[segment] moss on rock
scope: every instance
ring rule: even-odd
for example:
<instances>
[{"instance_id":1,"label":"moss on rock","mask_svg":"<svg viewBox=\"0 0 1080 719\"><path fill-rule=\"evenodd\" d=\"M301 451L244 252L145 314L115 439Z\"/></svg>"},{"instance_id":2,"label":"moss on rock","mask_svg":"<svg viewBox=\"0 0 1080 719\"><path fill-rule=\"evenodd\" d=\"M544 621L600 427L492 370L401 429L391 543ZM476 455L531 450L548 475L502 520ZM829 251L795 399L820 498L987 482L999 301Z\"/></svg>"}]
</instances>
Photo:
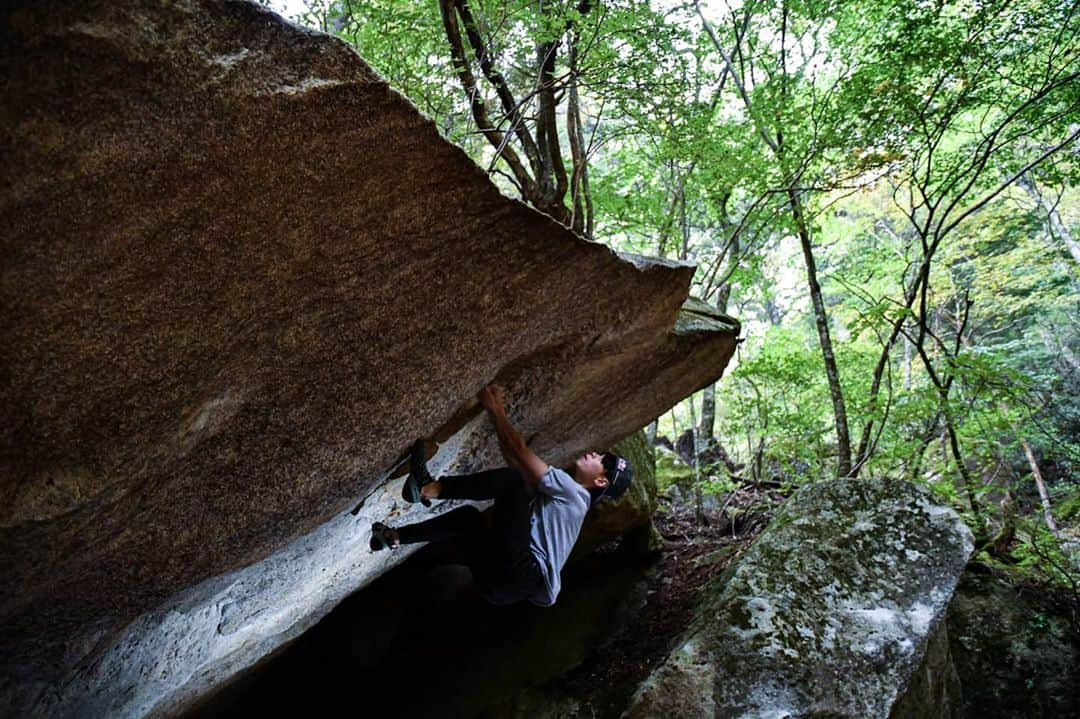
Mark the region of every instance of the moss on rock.
<instances>
[{"instance_id":1,"label":"moss on rock","mask_svg":"<svg viewBox=\"0 0 1080 719\"><path fill-rule=\"evenodd\" d=\"M972 536L954 511L935 505L926 494L907 483L881 480L837 480L806 486L790 498L765 532L734 569L710 585L694 624L669 658L639 692L628 716L685 715L689 686L700 686L700 673L708 669L710 692L697 691L710 716L852 717L888 717L920 669L950 666L941 656L926 662L931 637L939 625L972 548ZM924 717L949 716L948 707L917 705L912 709ZM945 676L920 694L940 697L949 682Z\"/></svg>"}]
</instances>

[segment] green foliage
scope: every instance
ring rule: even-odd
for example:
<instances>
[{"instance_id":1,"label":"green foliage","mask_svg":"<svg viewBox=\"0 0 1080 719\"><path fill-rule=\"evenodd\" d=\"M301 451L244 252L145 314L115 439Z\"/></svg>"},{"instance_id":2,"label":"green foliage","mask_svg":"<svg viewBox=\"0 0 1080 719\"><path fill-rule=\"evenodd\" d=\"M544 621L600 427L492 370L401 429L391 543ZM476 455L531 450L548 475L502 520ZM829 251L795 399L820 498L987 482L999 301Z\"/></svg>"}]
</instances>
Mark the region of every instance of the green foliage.
<instances>
[{"instance_id":1,"label":"green foliage","mask_svg":"<svg viewBox=\"0 0 1080 719\"><path fill-rule=\"evenodd\" d=\"M1024 522L1024 540L1016 544L1013 550L1013 556L1019 569L1027 571L1036 577L1070 593L1080 606L1080 554L1075 544L1071 549L1066 547L1065 542L1036 521Z\"/></svg>"},{"instance_id":2,"label":"green foliage","mask_svg":"<svg viewBox=\"0 0 1080 719\"><path fill-rule=\"evenodd\" d=\"M725 495L734 491L739 488L739 483L727 477L722 477L715 474L709 474L706 479L703 479L700 484L703 494L712 495Z\"/></svg>"},{"instance_id":3,"label":"green foliage","mask_svg":"<svg viewBox=\"0 0 1080 719\"><path fill-rule=\"evenodd\" d=\"M761 472L759 479L783 478L795 475L818 479L826 471L830 458L828 415L828 393L820 369L820 361L807 333L796 328L770 328L754 354L744 354L727 382L734 388L725 396L727 405L722 429L728 436L738 436L744 428L749 451L766 438L767 442L754 471Z\"/></svg>"},{"instance_id":4,"label":"green foliage","mask_svg":"<svg viewBox=\"0 0 1080 719\"><path fill-rule=\"evenodd\" d=\"M554 43L556 99L563 102L572 72L582 95L587 151L592 156L608 143L618 144L623 137L656 137L655 127L687 129L685 79L692 74L692 60L683 53L691 39L681 23L672 21L672 10L658 11L648 0L607 0L603 2L522 2L518 0L469 0L467 5L485 49L485 61L491 62L521 110L520 122L531 128L537 123L538 97L537 47L542 43ZM362 56L433 119L448 139L460 145L501 184L506 168L477 127L465 92L452 61L438 2L401 2L394 0L308 0L315 9L302 19L334 33L354 46ZM514 124L504 110L495 85L485 81L479 65L472 68L479 97L495 124L514 143ZM570 164L564 103L558 121L565 164ZM568 49L571 34L579 39L576 66L570 69ZM465 47L470 63L473 59L472 47Z\"/></svg>"},{"instance_id":5,"label":"green foliage","mask_svg":"<svg viewBox=\"0 0 1080 719\"><path fill-rule=\"evenodd\" d=\"M1070 524L1076 524L1080 523L1080 492L1077 492L1072 495L1057 503L1054 512L1055 516L1059 522Z\"/></svg>"}]
</instances>

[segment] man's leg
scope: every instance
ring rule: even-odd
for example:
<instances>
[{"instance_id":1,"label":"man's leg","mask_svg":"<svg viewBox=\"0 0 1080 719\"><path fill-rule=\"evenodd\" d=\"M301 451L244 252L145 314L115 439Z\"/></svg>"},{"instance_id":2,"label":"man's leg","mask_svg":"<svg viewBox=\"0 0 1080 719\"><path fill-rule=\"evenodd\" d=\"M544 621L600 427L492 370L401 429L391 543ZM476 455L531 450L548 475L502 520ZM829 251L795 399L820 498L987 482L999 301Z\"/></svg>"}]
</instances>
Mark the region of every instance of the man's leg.
<instances>
[{"instance_id":1,"label":"man's leg","mask_svg":"<svg viewBox=\"0 0 1080 719\"><path fill-rule=\"evenodd\" d=\"M495 498L493 513L492 529L494 554L505 563L512 564L531 554L531 532L532 498L526 485L520 475L515 471L516 481L505 485L503 493Z\"/></svg>"},{"instance_id":2,"label":"man's leg","mask_svg":"<svg viewBox=\"0 0 1080 719\"><path fill-rule=\"evenodd\" d=\"M492 535L489 540L489 552L496 562L502 564L512 564L531 554L531 497L520 471L510 468L502 468L469 475L443 477L424 487L432 497L443 499L464 499L478 501L494 499Z\"/></svg>"},{"instance_id":3,"label":"man's leg","mask_svg":"<svg viewBox=\"0 0 1080 719\"><path fill-rule=\"evenodd\" d=\"M478 501L496 499L496 524L508 525L508 518L502 518L513 506L515 514L525 513L524 521L527 533L528 523L528 503L527 492L523 479L518 471L510 468L502 468L469 475L448 476L424 485L423 493L431 498L452 499L465 499ZM478 509L470 507L461 507L426 521L396 529L388 528L387 542L403 544L434 541L463 533L474 533L485 528Z\"/></svg>"},{"instance_id":4,"label":"man's leg","mask_svg":"<svg viewBox=\"0 0 1080 719\"><path fill-rule=\"evenodd\" d=\"M431 541L465 533L470 566L483 596L494 604L504 604L528 598L538 589L543 579L539 566L531 550L531 496L520 472L511 468L502 468L469 475L443 477L422 487L423 494L432 499L495 500L492 529L487 531L478 510L473 507L462 507L430 520L400 528L400 542L405 543Z\"/></svg>"},{"instance_id":5,"label":"man's leg","mask_svg":"<svg viewBox=\"0 0 1080 719\"><path fill-rule=\"evenodd\" d=\"M494 604L506 604L530 598L539 588L544 579L531 549L532 496L518 471L510 470L500 482L492 513L492 528L483 535L485 546L474 551L475 562L472 566L484 597Z\"/></svg>"},{"instance_id":6,"label":"man's leg","mask_svg":"<svg viewBox=\"0 0 1080 719\"><path fill-rule=\"evenodd\" d=\"M385 531L389 542L394 543L407 544L436 541L465 533L478 533L485 528L479 509L471 506L464 506L416 524L405 525L396 529L387 527Z\"/></svg>"},{"instance_id":7,"label":"man's leg","mask_svg":"<svg viewBox=\"0 0 1080 719\"><path fill-rule=\"evenodd\" d=\"M424 497L444 499L464 499L478 501L494 499L510 496L516 496L519 492L526 491L525 482L519 471L505 467L473 474L442 477L424 486L421 491Z\"/></svg>"}]
</instances>

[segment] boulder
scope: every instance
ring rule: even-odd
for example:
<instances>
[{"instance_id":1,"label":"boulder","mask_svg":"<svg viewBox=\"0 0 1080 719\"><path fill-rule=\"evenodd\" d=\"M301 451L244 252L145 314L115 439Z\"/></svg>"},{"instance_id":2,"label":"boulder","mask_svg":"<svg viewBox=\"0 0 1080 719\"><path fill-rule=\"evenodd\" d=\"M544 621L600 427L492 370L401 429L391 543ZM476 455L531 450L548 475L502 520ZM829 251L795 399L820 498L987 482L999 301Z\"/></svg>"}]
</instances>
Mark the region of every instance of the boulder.
<instances>
[{"instance_id":1,"label":"boulder","mask_svg":"<svg viewBox=\"0 0 1080 719\"><path fill-rule=\"evenodd\" d=\"M694 269L688 264L617 255L499 192L485 174L342 42L292 25L254 3L216 0L134 0L109 4L17 0L0 10L0 63L4 68L0 147L6 172L0 195L0 308L0 576L0 714L137 716L176 710L304 631L338 601L410 554L367 554L370 521L430 511L401 505L399 483L388 481L416 436L441 440L435 469L476 470L498 463L498 449L473 397L493 379L506 387L510 416L536 452L555 464L622 438L721 374L734 349L738 323L686 298Z\"/></svg>"},{"instance_id":2,"label":"boulder","mask_svg":"<svg viewBox=\"0 0 1080 719\"><path fill-rule=\"evenodd\" d=\"M974 543L971 534L954 511L938 506L924 492L904 482L871 479L827 481L804 487L791 497L737 566L713 583L690 630L678 641L674 651L636 692L627 717L852 717L946 717L955 715L958 697L944 620L945 612Z\"/></svg>"},{"instance_id":3,"label":"boulder","mask_svg":"<svg viewBox=\"0 0 1080 719\"><path fill-rule=\"evenodd\" d=\"M1076 613L1076 598L1067 592L1033 584L1004 570L972 562L962 579L947 613L951 651L963 690L963 716L972 717L1006 716L1045 719L1080 716L1080 627Z\"/></svg>"}]
</instances>

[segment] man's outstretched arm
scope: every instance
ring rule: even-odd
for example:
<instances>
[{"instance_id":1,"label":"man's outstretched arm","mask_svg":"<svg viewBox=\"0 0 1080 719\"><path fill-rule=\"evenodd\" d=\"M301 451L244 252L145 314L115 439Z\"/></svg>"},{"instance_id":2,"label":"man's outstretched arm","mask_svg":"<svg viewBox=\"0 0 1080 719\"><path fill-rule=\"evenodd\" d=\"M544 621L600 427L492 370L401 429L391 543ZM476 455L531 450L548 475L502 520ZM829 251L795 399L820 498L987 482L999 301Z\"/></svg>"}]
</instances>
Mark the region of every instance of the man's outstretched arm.
<instances>
[{"instance_id":1,"label":"man's outstretched arm","mask_svg":"<svg viewBox=\"0 0 1080 719\"><path fill-rule=\"evenodd\" d=\"M505 414L504 404L500 388L492 384L481 390L478 397L481 404L487 411L494 425L501 450L508 465L521 471L530 487L535 486L548 469L548 465L528 448L522 436L513 428Z\"/></svg>"}]
</instances>

